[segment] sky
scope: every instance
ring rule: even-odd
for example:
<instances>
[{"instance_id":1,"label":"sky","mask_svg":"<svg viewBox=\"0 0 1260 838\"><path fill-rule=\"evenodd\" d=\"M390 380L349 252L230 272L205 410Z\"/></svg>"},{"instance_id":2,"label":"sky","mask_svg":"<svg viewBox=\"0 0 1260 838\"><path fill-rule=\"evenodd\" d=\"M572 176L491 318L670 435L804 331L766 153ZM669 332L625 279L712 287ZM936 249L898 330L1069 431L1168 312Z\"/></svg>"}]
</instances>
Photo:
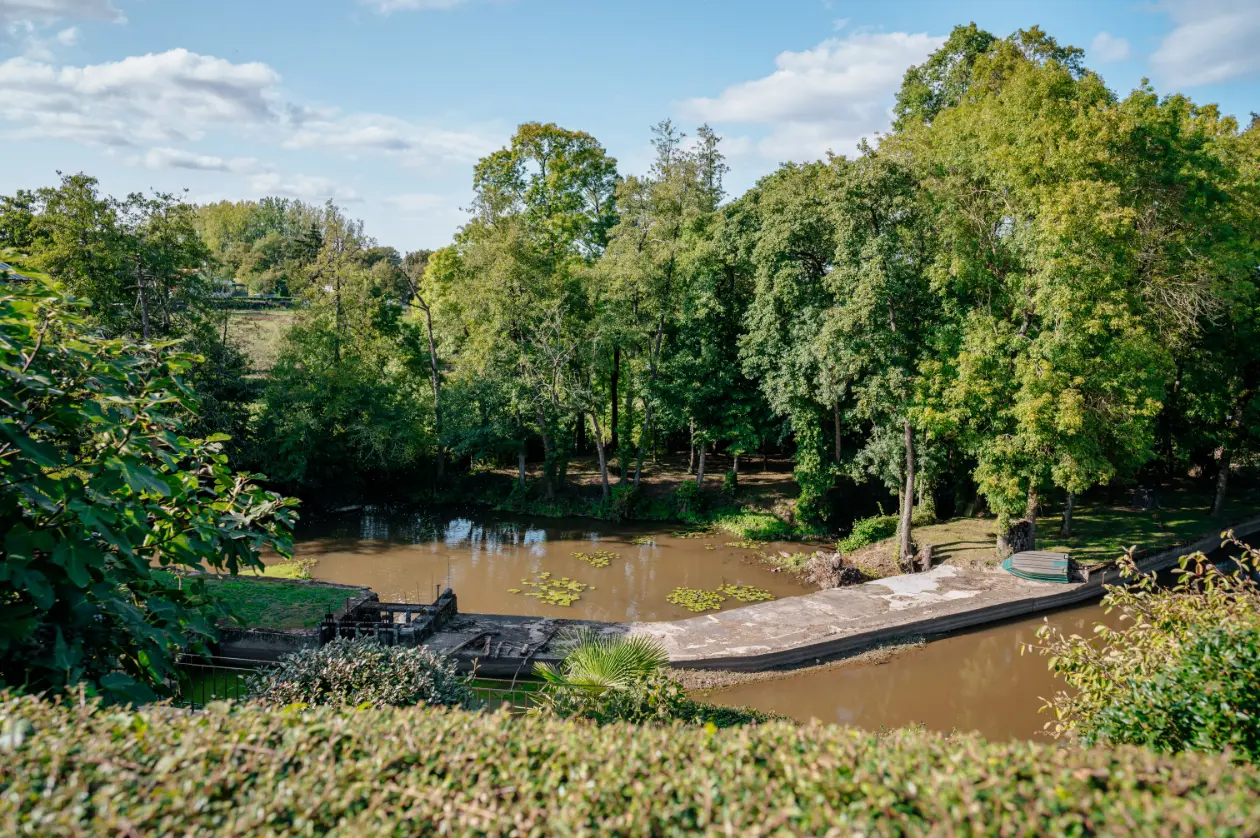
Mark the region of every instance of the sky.
<instances>
[{"instance_id":1,"label":"sky","mask_svg":"<svg viewBox=\"0 0 1260 838\"><path fill-rule=\"evenodd\" d=\"M57 183L57 171L94 174L105 191L120 196L143 189L182 193L195 202L286 196L317 203L332 199L365 222L369 235L402 251L446 245L467 215L474 161L507 143L518 123L538 120L592 133L617 160L621 174L643 173L650 162L650 126L668 117L689 131L706 122L718 131L731 168L727 190L736 196L784 161L817 160L827 152L852 153L858 141L888 129L892 102L906 68L924 60L956 25L973 22L999 36L1037 24L1059 40L1086 49L1086 63L1122 96L1148 78L1160 94L1183 93L1246 120L1260 105L1260 0L958 0L304 0L0 0L0 195Z\"/></svg>"}]
</instances>

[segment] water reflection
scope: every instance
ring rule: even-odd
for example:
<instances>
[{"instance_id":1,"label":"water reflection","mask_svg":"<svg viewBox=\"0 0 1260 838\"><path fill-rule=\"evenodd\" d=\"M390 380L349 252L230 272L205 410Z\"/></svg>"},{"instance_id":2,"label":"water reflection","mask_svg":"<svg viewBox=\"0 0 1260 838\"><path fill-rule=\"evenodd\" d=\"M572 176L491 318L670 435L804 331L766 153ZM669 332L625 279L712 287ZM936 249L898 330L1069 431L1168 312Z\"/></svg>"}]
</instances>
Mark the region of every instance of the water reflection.
<instances>
[{"instance_id":1,"label":"water reflection","mask_svg":"<svg viewBox=\"0 0 1260 838\"><path fill-rule=\"evenodd\" d=\"M361 511L303 524L294 547L298 555L319 559L313 573L318 579L370 586L386 600L430 601L440 586L453 586L465 612L525 614L615 621L674 619L695 615L666 601L665 597L677 586L712 588L724 583L756 585L780 597L801 594L808 590L786 574L774 574L747 549L729 546L730 537L678 538L662 527L598 525L588 520L540 519L472 513L461 514L369 507ZM544 571L556 579L565 576L592 585L572 607L553 606L509 591ZM619 556L606 568L593 568L572 554L604 549ZM803 549L789 545L770 545L774 549Z\"/></svg>"}]
</instances>

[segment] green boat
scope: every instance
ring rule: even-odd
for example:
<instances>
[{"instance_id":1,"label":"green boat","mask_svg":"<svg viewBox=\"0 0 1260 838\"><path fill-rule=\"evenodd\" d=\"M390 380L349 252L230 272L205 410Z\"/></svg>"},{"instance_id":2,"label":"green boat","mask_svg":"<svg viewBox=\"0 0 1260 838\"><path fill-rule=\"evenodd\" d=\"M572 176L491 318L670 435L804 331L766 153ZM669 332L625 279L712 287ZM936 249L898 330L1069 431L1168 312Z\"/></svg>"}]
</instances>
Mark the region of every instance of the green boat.
<instances>
[{"instance_id":1,"label":"green boat","mask_svg":"<svg viewBox=\"0 0 1260 838\"><path fill-rule=\"evenodd\" d=\"M1002 562L1002 568L1013 575L1029 580L1053 583L1071 583L1072 560L1070 554L1041 551L1026 551L1014 554Z\"/></svg>"}]
</instances>

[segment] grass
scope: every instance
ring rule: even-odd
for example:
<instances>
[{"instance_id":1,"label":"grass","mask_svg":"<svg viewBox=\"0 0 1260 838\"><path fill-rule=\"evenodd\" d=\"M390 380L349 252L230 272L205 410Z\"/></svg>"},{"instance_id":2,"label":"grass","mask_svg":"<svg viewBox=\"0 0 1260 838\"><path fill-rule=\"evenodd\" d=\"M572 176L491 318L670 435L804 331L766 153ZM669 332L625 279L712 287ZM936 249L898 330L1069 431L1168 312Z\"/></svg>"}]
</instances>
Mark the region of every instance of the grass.
<instances>
[{"instance_id":1,"label":"grass","mask_svg":"<svg viewBox=\"0 0 1260 838\"><path fill-rule=\"evenodd\" d=\"M1194 487L1180 486L1162 491L1159 509L1143 512L1101 499L1086 499L1078 504L1073 517L1073 537L1065 538L1060 535L1061 513L1041 515L1037 523L1037 549L1069 553L1081 563L1096 563L1116 559L1131 545L1155 554L1221 531L1227 525L1260 515L1260 494L1255 490L1235 491L1227 504L1225 516L1218 521L1210 516L1211 495ZM957 518L936 524L916 527L913 534L918 545L932 544L938 559L961 565L996 564L994 518ZM894 536L853 553L852 560L868 566L879 566L884 557L891 559Z\"/></svg>"},{"instance_id":2,"label":"grass","mask_svg":"<svg viewBox=\"0 0 1260 838\"><path fill-rule=\"evenodd\" d=\"M211 580L212 589L220 601L226 604L233 615L247 627L285 630L314 628L330 610L335 610L345 605L352 592L345 588L309 583L294 584L272 583L237 577Z\"/></svg>"},{"instance_id":3,"label":"grass","mask_svg":"<svg viewBox=\"0 0 1260 838\"><path fill-rule=\"evenodd\" d=\"M241 310L228 312L228 334L231 339L251 360L254 370L259 373L268 373L274 366L278 357L281 342L293 321L296 311L285 309L268 309L264 310Z\"/></svg>"}]
</instances>

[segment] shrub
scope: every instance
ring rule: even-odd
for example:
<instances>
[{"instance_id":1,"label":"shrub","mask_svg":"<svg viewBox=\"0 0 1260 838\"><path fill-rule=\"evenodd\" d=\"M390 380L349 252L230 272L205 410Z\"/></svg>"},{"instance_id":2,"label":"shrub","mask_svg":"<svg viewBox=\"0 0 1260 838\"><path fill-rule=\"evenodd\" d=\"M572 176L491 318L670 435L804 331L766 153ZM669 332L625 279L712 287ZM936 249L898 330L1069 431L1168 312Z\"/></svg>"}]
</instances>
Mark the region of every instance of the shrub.
<instances>
[{"instance_id":1,"label":"shrub","mask_svg":"<svg viewBox=\"0 0 1260 838\"><path fill-rule=\"evenodd\" d=\"M57 288L34 280L19 287L0 284L0 552L0 683L40 690L80 684L123 701L147 700L174 681L174 658L183 651L203 651L215 637L214 622L223 616L198 575L171 586L171 571L237 571L262 567L259 554L269 547L288 554L295 503L258 488L253 475L233 473L221 448L225 435L189 440L184 424L198 409L185 377L197 361L168 342L138 345L101 338L84 318L82 302L65 299Z\"/></svg>"},{"instance_id":2,"label":"shrub","mask_svg":"<svg viewBox=\"0 0 1260 838\"><path fill-rule=\"evenodd\" d=\"M1207 630L1194 637L1169 669L1152 678L1129 678L1110 706L1078 725L1078 732L1084 742L1139 744L1163 751L1221 751L1228 748L1244 759L1260 761L1260 629L1251 626Z\"/></svg>"},{"instance_id":3,"label":"shrub","mask_svg":"<svg viewBox=\"0 0 1260 838\"><path fill-rule=\"evenodd\" d=\"M733 500L736 496L738 492L738 473L732 470L725 472L721 490L723 495L728 499Z\"/></svg>"},{"instance_id":4,"label":"shrub","mask_svg":"<svg viewBox=\"0 0 1260 838\"><path fill-rule=\"evenodd\" d=\"M614 521L633 520L636 516L642 497L640 488L628 483L615 486L611 491L611 496L608 506L607 519Z\"/></svg>"},{"instance_id":5,"label":"shrub","mask_svg":"<svg viewBox=\"0 0 1260 838\"><path fill-rule=\"evenodd\" d=\"M890 537L897 533L899 522L898 517L893 515L881 515L858 520L854 524L850 534L838 543L837 548L843 553L850 553L868 545Z\"/></svg>"},{"instance_id":6,"label":"shrub","mask_svg":"<svg viewBox=\"0 0 1260 838\"><path fill-rule=\"evenodd\" d=\"M685 519L695 516L703 511L703 493L695 480L684 480L673 493L674 506L676 513L679 517Z\"/></svg>"},{"instance_id":7,"label":"shrub","mask_svg":"<svg viewBox=\"0 0 1260 838\"><path fill-rule=\"evenodd\" d=\"M1131 553L1121 558L1121 567L1130 583L1107 587L1103 607L1121 612L1120 629L1097 625L1091 638L1068 636L1048 625L1040 629L1035 650L1049 658L1049 667L1063 678L1070 690L1057 693L1048 705L1056 717L1048 726L1055 735L1093 734L1096 725L1105 723L1124 736L1138 735L1127 727L1140 721L1135 716L1123 716L1116 707L1133 699L1137 691L1147 693L1159 681L1176 692L1192 681L1207 686L1235 667L1247 671L1247 651L1222 638L1222 644L1202 647L1234 657L1228 661L1194 661L1195 651L1209 633L1229 634L1243 644L1260 625L1260 585L1252 575L1260 563L1260 553L1225 534L1226 543L1242 551L1234 570L1221 570L1201 553L1181 557L1177 582L1170 588L1159 587L1155 574L1139 573ZM1149 743L1172 749L1229 738L1218 716L1185 718L1190 706L1179 709L1170 704L1159 707L1148 722L1158 725L1168 739ZM1172 726L1174 717L1206 729L1193 735ZM1245 702L1245 693L1234 697Z\"/></svg>"},{"instance_id":8,"label":"shrub","mask_svg":"<svg viewBox=\"0 0 1260 838\"><path fill-rule=\"evenodd\" d=\"M553 719L425 708L366 709L315 707L284 713L260 706L215 704L194 715L155 705L127 713L97 705L0 696L0 835L199 834L265 835L564 834L674 835L683 833L889 835L1247 834L1254 831L1260 769L1212 754L1161 755L1140 748L1082 749L943 736L910 730L881 735L828 726L773 723L717 731L663 725L602 727Z\"/></svg>"},{"instance_id":9,"label":"shrub","mask_svg":"<svg viewBox=\"0 0 1260 838\"><path fill-rule=\"evenodd\" d=\"M764 722L779 718L750 708L732 708L695 701L689 697L681 684L661 673L635 681L622 689L610 689L597 693L569 689L552 692L537 706L544 712L564 718L582 719L600 724L619 722L639 724L680 722L701 725L711 724L718 728Z\"/></svg>"},{"instance_id":10,"label":"shrub","mask_svg":"<svg viewBox=\"0 0 1260 838\"><path fill-rule=\"evenodd\" d=\"M459 675L452 660L420 647L384 646L369 637L354 640L338 639L318 649L305 649L287 656L276 666L268 668L252 678L248 685L251 697L266 704L285 706L297 703L312 705L346 705L403 706L420 704L463 705L469 701L469 679Z\"/></svg>"}]
</instances>

